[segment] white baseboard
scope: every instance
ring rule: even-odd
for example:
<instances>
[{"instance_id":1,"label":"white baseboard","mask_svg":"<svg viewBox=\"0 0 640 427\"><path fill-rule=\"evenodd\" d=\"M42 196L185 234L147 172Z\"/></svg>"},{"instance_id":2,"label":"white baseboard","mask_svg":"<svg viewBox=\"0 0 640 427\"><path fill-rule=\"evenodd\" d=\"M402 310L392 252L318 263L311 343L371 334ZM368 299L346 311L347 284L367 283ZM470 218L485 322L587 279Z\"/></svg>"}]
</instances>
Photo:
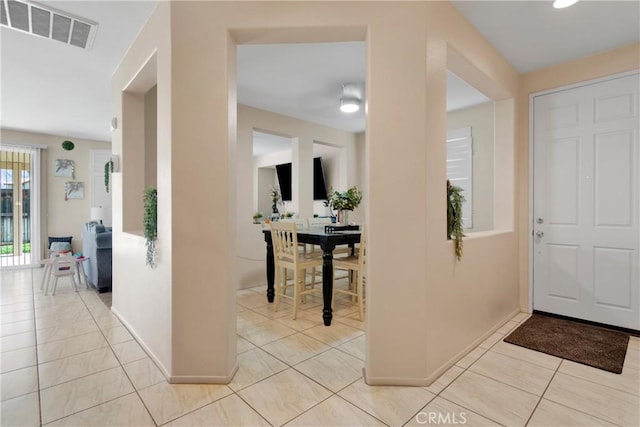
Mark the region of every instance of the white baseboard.
<instances>
[{"instance_id":1,"label":"white baseboard","mask_svg":"<svg viewBox=\"0 0 640 427\"><path fill-rule=\"evenodd\" d=\"M164 376L168 381L170 377L169 372L160 360L138 335L135 331L131 326L116 309L112 305L111 309L112 313L116 316L147 354L151 358L161 371Z\"/></svg>"},{"instance_id":2,"label":"white baseboard","mask_svg":"<svg viewBox=\"0 0 640 427\"><path fill-rule=\"evenodd\" d=\"M121 322L138 343L159 368L169 383L176 384L227 384L231 382L239 367L237 360L231 373L227 376L171 376L166 368L157 357L138 335L131 326L112 305L111 311Z\"/></svg>"},{"instance_id":3,"label":"white baseboard","mask_svg":"<svg viewBox=\"0 0 640 427\"><path fill-rule=\"evenodd\" d=\"M390 377L371 377L367 375L366 370L364 370L364 379L366 384L374 386L414 386L425 387L429 386L434 382L449 369L499 329L522 310L516 309L488 331L450 359L431 375L425 378L412 378Z\"/></svg>"},{"instance_id":4,"label":"white baseboard","mask_svg":"<svg viewBox=\"0 0 640 427\"><path fill-rule=\"evenodd\" d=\"M367 385L374 386L406 386L425 387L429 385L427 378L413 378L391 377L372 377L368 376L365 369L363 369L364 375L364 380Z\"/></svg>"},{"instance_id":5,"label":"white baseboard","mask_svg":"<svg viewBox=\"0 0 640 427\"><path fill-rule=\"evenodd\" d=\"M173 376L169 377L169 382L173 384L229 384L233 378L237 371L239 367L237 360L235 365L230 375L222 377L223 376Z\"/></svg>"},{"instance_id":6,"label":"white baseboard","mask_svg":"<svg viewBox=\"0 0 640 427\"><path fill-rule=\"evenodd\" d=\"M474 341L468 346L453 357L430 376L428 378L428 385L430 385L438 379L443 374L460 360L463 358L480 344L492 335L499 329L508 322L516 315L522 311L518 308L505 317L486 333Z\"/></svg>"}]
</instances>

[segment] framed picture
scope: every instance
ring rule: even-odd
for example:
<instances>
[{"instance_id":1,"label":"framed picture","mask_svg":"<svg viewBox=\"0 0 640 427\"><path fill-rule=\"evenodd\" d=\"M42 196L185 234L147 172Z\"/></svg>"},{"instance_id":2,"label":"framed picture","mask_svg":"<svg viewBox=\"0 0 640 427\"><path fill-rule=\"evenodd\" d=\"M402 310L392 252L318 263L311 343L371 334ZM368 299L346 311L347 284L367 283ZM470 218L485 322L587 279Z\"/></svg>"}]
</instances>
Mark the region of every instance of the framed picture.
<instances>
[{"instance_id":1,"label":"framed picture","mask_svg":"<svg viewBox=\"0 0 640 427\"><path fill-rule=\"evenodd\" d=\"M65 200L74 199L84 199L84 182L71 181L65 183Z\"/></svg>"},{"instance_id":2,"label":"framed picture","mask_svg":"<svg viewBox=\"0 0 640 427\"><path fill-rule=\"evenodd\" d=\"M61 177L74 178L74 174L75 164L73 160L67 159L56 159L55 162L54 175L57 177Z\"/></svg>"}]
</instances>

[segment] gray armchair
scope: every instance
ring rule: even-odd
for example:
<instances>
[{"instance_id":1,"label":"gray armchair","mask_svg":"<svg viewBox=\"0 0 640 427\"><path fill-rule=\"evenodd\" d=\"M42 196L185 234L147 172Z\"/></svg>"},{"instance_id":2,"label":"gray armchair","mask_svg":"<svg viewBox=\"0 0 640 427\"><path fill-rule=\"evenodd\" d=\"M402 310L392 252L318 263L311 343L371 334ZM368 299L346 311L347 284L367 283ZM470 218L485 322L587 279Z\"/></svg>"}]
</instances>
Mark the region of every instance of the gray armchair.
<instances>
[{"instance_id":1,"label":"gray armchair","mask_svg":"<svg viewBox=\"0 0 640 427\"><path fill-rule=\"evenodd\" d=\"M88 282L100 292L106 292L111 291L112 285L112 233L110 227L106 228L103 225L96 222L90 222L85 224L83 232L83 254L89 258L85 263L84 267Z\"/></svg>"}]
</instances>

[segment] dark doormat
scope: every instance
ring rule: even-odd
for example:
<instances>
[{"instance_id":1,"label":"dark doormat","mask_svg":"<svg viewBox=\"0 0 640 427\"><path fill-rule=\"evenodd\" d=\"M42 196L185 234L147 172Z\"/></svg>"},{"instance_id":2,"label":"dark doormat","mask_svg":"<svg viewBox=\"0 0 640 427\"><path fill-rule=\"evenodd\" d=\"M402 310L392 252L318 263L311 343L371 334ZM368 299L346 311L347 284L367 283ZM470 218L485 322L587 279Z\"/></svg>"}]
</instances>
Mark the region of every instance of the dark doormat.
<instances>
[{"instance_id":1,"label":"dark doormat","mask_svg":"<svg viewBox=\"0 0 640 427\"><path fill-rule=\"evenodd\" d=\"M538 314L534 314L508 336L504 340L505 342L556 356L562 358L618 374L622 372L629 339L629 335L621 332L563 319Z\"/></svg>"}]
</instances>

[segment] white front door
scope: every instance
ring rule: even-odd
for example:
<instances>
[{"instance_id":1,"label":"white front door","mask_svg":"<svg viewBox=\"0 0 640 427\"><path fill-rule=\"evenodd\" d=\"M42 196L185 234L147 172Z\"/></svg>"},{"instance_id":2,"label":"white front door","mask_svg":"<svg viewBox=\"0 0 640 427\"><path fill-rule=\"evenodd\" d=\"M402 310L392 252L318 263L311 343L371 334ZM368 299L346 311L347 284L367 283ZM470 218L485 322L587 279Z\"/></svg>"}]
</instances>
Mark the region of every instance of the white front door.
<instances>
[{"instance_id":1,"label":"white front door","mask_svg":"<svg viewBox=\"0 0 640 427\"><path fill-rule=\"evenodd\" d=\"M638 136L639 128L639 74L635 74L534 97L533 142L534 146L533 257L534 309L632 329L640 330L640 242L639 179L640 149Z\"/></svg>"}]
</instances>

